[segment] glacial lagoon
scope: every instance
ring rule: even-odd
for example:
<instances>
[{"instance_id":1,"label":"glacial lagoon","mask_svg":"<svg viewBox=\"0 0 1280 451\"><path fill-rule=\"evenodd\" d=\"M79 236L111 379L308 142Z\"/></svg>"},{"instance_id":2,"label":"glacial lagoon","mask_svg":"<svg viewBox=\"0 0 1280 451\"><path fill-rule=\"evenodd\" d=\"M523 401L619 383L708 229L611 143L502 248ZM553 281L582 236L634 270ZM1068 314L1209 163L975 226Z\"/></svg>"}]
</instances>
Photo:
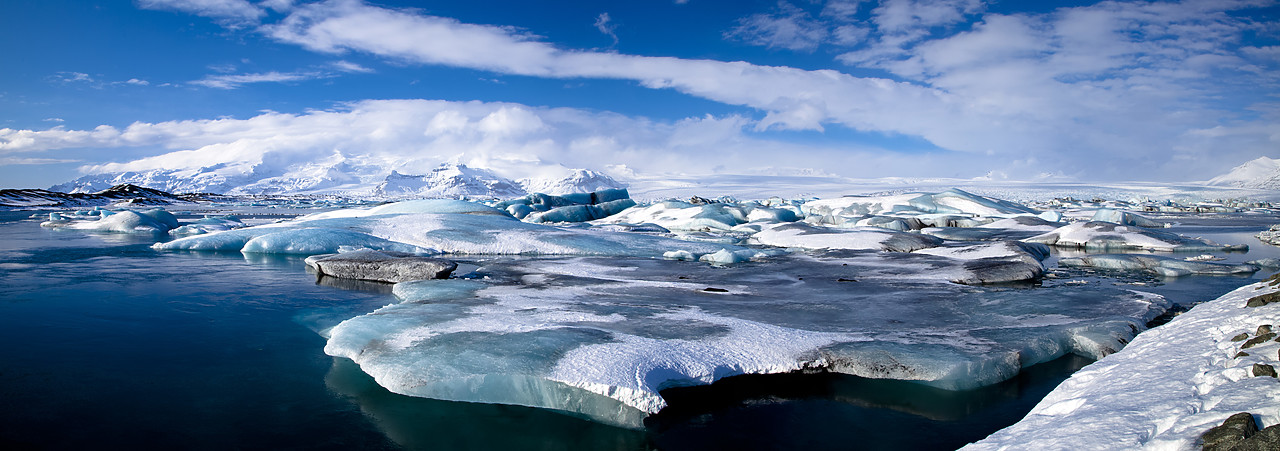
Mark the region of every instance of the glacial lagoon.
<instances>
[{"instance_id":1,"label":"glacial lagoon","mask_svg":"<svg viewBox=\"0 0 1280 451\"><path fill-rule=\"evenodd\" d=\"M615 427L573 415L527 407L424 399L389 393L349 359L326 356L324 332L331 326L396 302L388 284L326 282L307 272L300 257L218 252L156 252L151 244L171 239L163 235L106 233L41 228L28 212L4 212L0 214L0 273L5 289L0 301L0 333L5 341L0 387L9 406L0 425L0 443L19 446L65 448L137 446L195 448L528 449L704 449L711 446L847 449L854 444L867 448L953 449L1015 422L1050 389L1089 360L1071 355L1029 367L1010 380L970 390L946 390L915 383L825 373L730 377L710 386L668 388L663 393L667 408L645 419L643 428ZM1055 267L1056 259L1073 253L1056 250L1045 262L1050 274L1035 286L972 287L968 290L1032 294L1039 290L1138 290L1159 294L1180 305L1207 300L1272 273L1266 270L1243 276L1189 276L1173 279L1123 272ZM1189 215L1169 230L1225 243L1250 244L1249 252L1215 253L1229 263L1280 256L1276 248L1259 243L1251 235L1277 221L1277 217L1205 217ZM520 259L495 266L492 258L468 257L459 275L487 267L537 267L538 259ZM694 262L650 262L656 265L690 265L684 274L711 271L709 264ZM544 262L553 267L566 261L561 256Z\"/></svg>"}]
</instances>

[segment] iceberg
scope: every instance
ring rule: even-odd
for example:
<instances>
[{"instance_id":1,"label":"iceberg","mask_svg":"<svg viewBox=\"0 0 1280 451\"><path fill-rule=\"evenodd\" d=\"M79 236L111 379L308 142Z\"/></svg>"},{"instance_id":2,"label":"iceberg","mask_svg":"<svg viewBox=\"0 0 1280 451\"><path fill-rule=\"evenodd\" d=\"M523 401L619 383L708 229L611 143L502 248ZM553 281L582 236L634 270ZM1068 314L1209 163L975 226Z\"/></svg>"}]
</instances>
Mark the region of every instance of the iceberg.
<instances>
[{"instance_id":1,"label":"iceberg","mask_svg":"<svg viewBox=\"0 0 1280 451\"><path fill-rule=\"evenodd\" d=\"M197 235L220 231L230 230L247 226L237 218L233 216L223 216L221 217L206 217L170 230L169 233L174 236L184 236Z\"/></svg>"},{"instance_id":2,"label":"iceberg","mask_svg":"<svg viewBox=\"0 0 1280 451\"><path fill-rule=\"evenodd\" d=\"M625 188L615 188L583 193L574 193L555 195L536 193L520 198L495 203L493 207L506 211L516 218L535 223L552 222L584 222L603 218L617 214L636 205Z\"/></svg>"},{"instance_id":3,"label":"iceberg","mask_svg":"<svg viewBox=\"0 0 1280 451\"><path fill-rule=\"evenodd\" d=\"M937 280L937 268L956 267L959 258L901 253L844 251L839 257L791 255L721 267L683 260L572 258L510 259L488 263L474 272L487 278L397 283L395 291L401 302L343 322L329 330L325 353L353 360L381 385L396 393L449 400L522 405L558 410L614 425L640 428L644 417L663 409L665 388L708 384L732 375L810 370L834 371L867 377L912 380L947 389L973 388L1007 379L1023 368L1070 352L1097 358L1119 349L1169 304L1158 296L1103 287L999 288L968 287ZM993 247L977 254L1006 255L1011 250Z\"/></svg>"},{"instance_id":4,"label":"iceberg","mask_svg":"<svg viewBox=\"0 0 1280 451\"><path fill-rule=\"evenodd\" d=\"M1247 245L1220 245L1204 239L1186 237L1174 233L1129 226L1108 222L1089 221L1067 225L1050 232L1025 239L1024 241L1044 244L1058 247L1081 248L1091 251L1099 251L1137 249L1168 252L1183 251L1191 252L1237 250L1248 250Z\"/></svg>"},{"instance_id":5,"label":"iceberg","mask_svg":"<svg viewBox=\"0 0 1280 451\"><path fill-rule=\"evenodd\" d=\"M1147 218L1128 211L1109 209L1100 209L1095 212L1091 221L1108 222L1128 226L1133 226L1151 228L1164 228L1165 224Z\"/></svg>"},{"instance_id":6,"label":"iceberg","mask_svg":"<svg viewBox=\"0 0 1280 451\"><path fill-rule=\"evenodd\" d=\"M1062 223L1048 221L1036 216L1017 216L1011 218L1003 219L973 227L927 227L918 230L921 233L952 241L984 241L1019 240L1042 234L1066 225Z\"/></svg>"},{"instance_id":7,"label":"iceberg","mask_svg":"<svg viewBox=\"0 0 1280 451\"><path fill-rule=\"evenodd\" d=\"M1044 270L1043 262L1051 253L1047 246L1035 243L1025 243L1014 241L1002 241L998 242L967 246L939 247L915 251L914 254L932 255L965 261L959 272L947 278L952 282L971 285L976 284L1012 282L1032 280L1042 277Z\"/></svg>"},{"instance_id":8,"label":"iceberg","mask_svg":"<svg viewBox=\"0 0 1280 451\"><path fill-rule=\"evenodd\" d=\"M735 203L713 202L701 200L697 204L681 201L669 200L645 206L636 206L596 223L633 224L653 224L674 231L721 232L728 232L744 224L764 224L799 221L802 217L797 208L788 206L768 206L753 202Z\"/></svg>"},{"instance_id":9,"label":"iceberg","mask_svg":"<svg viewBox=\"0 0 1280 451\"><path fill-rule=\"evenodd\" d=\"M1036 215L1040 212L1020 204L976 195L957 189L951 189L938 193L914 193L884 196L848 196L839 198L810 201L800 207L807 216L856 216L902 214L914 215L925 214L942 214L965 215L985 217L1003 217L1023 215Z\"/></svg>"},{"instance_id":10,"label":"iceberg","mask_svg":"<svg viewBox=\"0 0 1280 451\"><path fill-rule=\"evenodd\" d=\"M94 219L73 219L57 213L50 213L50 220L40 224L45 227L65 227L71 229L88 230L123 233L165 233L179 226L179 222L175 216L163 209L157 208L140 211L128 210L114 211L96 209L76 216L88 217Z\"/></svg>"}]
</instances>

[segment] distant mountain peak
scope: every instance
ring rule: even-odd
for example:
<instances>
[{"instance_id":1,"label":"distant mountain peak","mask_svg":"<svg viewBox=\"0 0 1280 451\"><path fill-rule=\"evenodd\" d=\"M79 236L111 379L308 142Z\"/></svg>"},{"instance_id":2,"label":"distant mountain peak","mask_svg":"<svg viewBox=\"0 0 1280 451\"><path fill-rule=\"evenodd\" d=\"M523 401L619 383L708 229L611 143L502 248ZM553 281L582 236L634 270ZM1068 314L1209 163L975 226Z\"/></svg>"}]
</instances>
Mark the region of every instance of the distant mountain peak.
<instances>
[{"instance_id":1,"label":"distant mountain peak","mask_svg":"<svg viewBox=\"0 0 1280 451\"><path fill-rule=\"evenodd\" d=\"M148 189L176 193L205 193L239 195L258 195L327 194L397 198L415 197L455 198L460 196L506 198L520 197L532 192L559 194L597 191L601 189L626 188L625 184L597 171L553 166L534 169L556 174L545 178L525 178L517 182L495 170L471 166L455 161L444 162L420 174L410 173L401 162L390 162L358 156L346 156L336 153L320 160L294 164L235 163L197 168L161 169L87 175L72 181L54 186L49 190L67 193L94 193L125 184L135 187L122 189Z\"/></svg>"},{"instance_id":2,"label":"distant mountain peak","mask_svg":"<svg viewBox=\"0 0 1280 451\"><path fill-rule=\"evenodd\" d=\"M526 191L556 195L576 193L593 192L605 189L613 189L624 188L628 186L603 173L586 169L571 169L563 178L531 178L521 179L519 182Z\"/></svg>"},{"instance_id":3,"label":"distant mountain peak","mask_svg":"<svg viewBox=\"0 0 1280 451\"><path fill-rule=\"evenodd\" d=\"M1221 175L1210 180L1207 184L1217 186L1229 186L1245 188L1280 190L1280 159L1275 159L1263 156L1236 167L1226 174Z\"/></svg>"},{"instance_id":4,"label":"distant mountain peak","mask_svg":"<svg viewBox=\"0 0 1280 451\"><path fill-rule=\"evenodd\" d=\"M396 197L447 197L470 196L497 197L518 197L527 194L518 184L487 169L472 168L460 163L445 162L430 170L427 174L419 175L406 174L393 170L371 191L375 196Z\"/></svg>"}]
</instances>

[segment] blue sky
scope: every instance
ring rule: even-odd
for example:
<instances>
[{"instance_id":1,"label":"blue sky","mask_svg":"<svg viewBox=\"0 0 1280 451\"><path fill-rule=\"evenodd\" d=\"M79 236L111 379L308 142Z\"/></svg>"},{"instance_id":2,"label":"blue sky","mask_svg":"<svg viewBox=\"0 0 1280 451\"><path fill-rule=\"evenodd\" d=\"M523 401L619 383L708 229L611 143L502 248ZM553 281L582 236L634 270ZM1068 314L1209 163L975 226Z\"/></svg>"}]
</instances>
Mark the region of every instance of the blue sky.
<instances>
[{"instance_id":1,"label":"blue sky","mask_svg":"<svg viewBox=\"0 0 1280 451\"><path fill-rule=\"evenodd\" d=\"M1280 155L1280 6L1269 0L1157 2L1016 2L881 0L546 2L507 1L399 2L251 0L7 1L0 16L0 42L6 43L8 65L0 74L0 187L45 187L86 173L191 168L230 164L289 167L339 154L412 172L449 159L492 167L549 164L647 173L821 173L846 176L1178 181L1205 180L1255 157Z\"/></svg>"}]
</instances>

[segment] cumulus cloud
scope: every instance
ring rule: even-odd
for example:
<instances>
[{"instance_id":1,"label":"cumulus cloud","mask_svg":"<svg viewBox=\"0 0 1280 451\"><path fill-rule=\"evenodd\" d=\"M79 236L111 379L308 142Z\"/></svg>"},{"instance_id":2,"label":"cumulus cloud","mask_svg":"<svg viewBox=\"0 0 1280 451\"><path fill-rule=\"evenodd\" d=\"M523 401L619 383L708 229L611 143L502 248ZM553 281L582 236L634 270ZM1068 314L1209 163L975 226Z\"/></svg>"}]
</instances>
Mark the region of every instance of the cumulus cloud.
<instances>
[{"instance_id":1,"label":"cumulus cloud","mask_svg":"<svg viewBox=\"0 0 1280 451\"><path fill-rule=\"evenodd\" d=\"M819 168L836 174L871 176L911 161L923 171L953 169L971 156L943 153L894 157L881 149L796 145L751 132L753 120L740 116L708 116L672 121L656 121L613 113L564 108L546 108L507 103L463 102L415 100L369 100L345 105L339 108L294 114L268 112L246 119L218 119L136 123L123 128L101 126L91 130L70 130L60 127L40 131L0 129L0 158L21 159L24 153L71 148L120 149L158 148L160 153L135 160L85 166L83 170L92 173L196 168L222 166L278 168L304 164L339 154L410 173L423 173L446 160L503 170L507 174L534 176L544 166L560 164L600 170L623 165L645 175L667 173L705 174L717 169L744 172L764 166L777 166L777 155L787 155L785 166ZM971 177L982 172L957 174Z\"/></svg>"}]
</instances>

